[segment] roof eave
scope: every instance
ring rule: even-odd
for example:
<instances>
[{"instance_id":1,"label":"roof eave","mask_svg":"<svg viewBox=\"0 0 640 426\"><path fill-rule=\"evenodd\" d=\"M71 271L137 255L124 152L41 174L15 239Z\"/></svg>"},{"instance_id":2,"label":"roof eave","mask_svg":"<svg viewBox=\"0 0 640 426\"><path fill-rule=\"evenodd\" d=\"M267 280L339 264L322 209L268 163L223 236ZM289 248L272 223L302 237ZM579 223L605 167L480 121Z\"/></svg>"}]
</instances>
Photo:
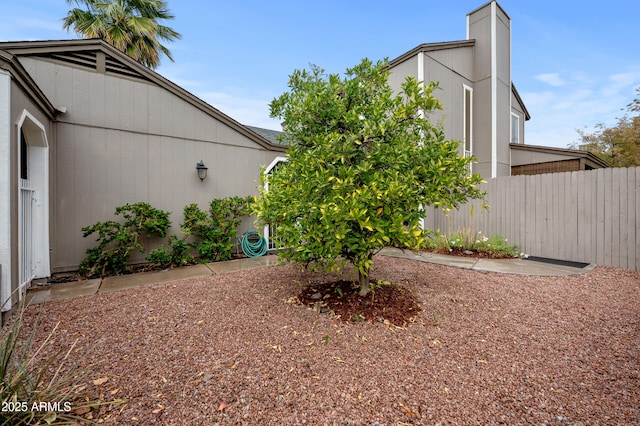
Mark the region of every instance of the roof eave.
<instances>
[{"instance_id":1,"label":"roof eave","mask_svg":"<svg viewBox=\"0 0 640 426\"><path fill-rule=\"evenodd\" d=\"M578 150L566 148L548 147L544 146L520 144L509 144L512 149L547 153L554 154L564 154L564 155L587 159L603 168L607 168L612 166L607 161L588 151Z\"/></svg>"},{"instance_id":2,"label":"roof eave","mask_svg":"<svg viewBox=\"0 0 640 426\"><path fill-rule=\"evenodd\" d=\"M5 70L10 73L14 81L25 93L40 109L49 119L53 119L57 112L56 108L46 96L19 61L17 57L11 53L4 50L0 50L0 68Z\"/></svg>"},{"instance_id":3,"label":"roof eave","mask_svg":"<svg viewBox=\"0 0 640 426\"><path fill-rule=\"evenodd\" d=\"M527 121L531 119L531 117L520 95L512 81L511 87L512 91L517 101L523 110L523 111L525 115L525 121Z\"/></svg>"},{"instance_id":4,"label":"roof eave","mask_svg":"<svg viewBox=\"0 0 640 426\"><path fill-rule=\"evenodd\" d=\"M22 55L42 53L48 53L54 51L77 51L91 49L97 49L116 58L152 82L162 87L250 139L265 149L277 151L285 151L287 147L279 144L274 144L265 138L248 129L240 123L191 93L152 70L139 63L102 40L94 38L94 39L55 40L43 41L7 42L0 42L0 48L8 51L15 55Z\"/></svg>"},{"instance_id":5,"label":"roof eave","mask_svg":"<svg viewBox=\"0 0 640 426\"><path fill-rule=\"evenodd\" d=\"M429 43L425 43L421 44L390 61L387 67L391 68L422 52L438 51L443 50L460 48L469 47L473 47L475 44L475 40L471 39L472 40L465 40L445 42Z\"/></svg>"}]
</instances>

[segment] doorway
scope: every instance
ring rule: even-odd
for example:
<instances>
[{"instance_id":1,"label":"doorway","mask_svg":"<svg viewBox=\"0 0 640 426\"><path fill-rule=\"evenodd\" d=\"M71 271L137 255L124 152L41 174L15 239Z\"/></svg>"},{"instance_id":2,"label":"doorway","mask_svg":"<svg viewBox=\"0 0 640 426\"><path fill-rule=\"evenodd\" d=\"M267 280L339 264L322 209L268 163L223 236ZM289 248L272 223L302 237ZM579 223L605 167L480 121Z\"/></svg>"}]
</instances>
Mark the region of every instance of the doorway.
<instances>
[{"instance_id":1,"label":"doorway","mask_svg":"<svg viewBox=\"0 0 640 426\"><path fill-rule=\"evenodd\" d=\"M49 245L49 199L48 142L45 127L31 114L25 109L20 117L17 127L19 147L18 162L19 166L18 235L19 277L19 294L20 299L33 279L46 277L50 276Z\"/></svg>"}]
</instances>

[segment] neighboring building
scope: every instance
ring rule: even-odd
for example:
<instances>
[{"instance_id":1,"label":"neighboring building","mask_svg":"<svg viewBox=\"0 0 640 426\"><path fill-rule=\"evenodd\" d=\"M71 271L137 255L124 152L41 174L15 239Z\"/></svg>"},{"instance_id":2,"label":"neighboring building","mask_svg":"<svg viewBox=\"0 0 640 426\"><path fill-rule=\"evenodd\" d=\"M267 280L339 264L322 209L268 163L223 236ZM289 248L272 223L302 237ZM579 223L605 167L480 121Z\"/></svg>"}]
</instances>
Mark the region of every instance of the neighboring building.
<instances>
[{"instance_id":1,"label":"neighboring building","mask_svg":"<svg viewBox=\"0 0 640 426\"><path fill-rule=\"evenodd\" d=\"M4 303L19 286L23 289L33 278L46 277L53 272L75 270L85 255L85 250L95 244L94 237L83 238L81 228L112 218L116 206L143 201L172 212L173 233L177 233L184 206L195 202L204 207L214 198L257 194L261 168L283 153L284 147L251 130L100 40L91 39L62 41L0 42L0 232L1 298ZM201 161L208 167L208 176L203 182L197 177L196 164ZM2 309L11 308L11 300Z\"/></svg>"},{"instance_id":2,"label":"neighboring building","mask_svg":"<svg viewBox=\"0 0 640 426\"><path fill-rule=\"evenodd\" d=\"M580 150L546 147L511 144L511 175L528 175L577 171L609 167L608 163L591 152Z\"/></svg>"},{"instance_id":3,"label":"neighboring building","mask_svg":"<svg viewBox=\"0 0 640 426\"><path fill-rule=\"evenodd\" d=\"M525 140L525 121L529 120L530 116L511 78L511 19L495 0L467 14L467 40L423 44L390 61L392 87L398 89L407 76L413 76L419 81L438 82L441 89L435 93L443 105L442 111L432 113L431 117L434 122L441 123L448 138L461 141L461 155L475 155L478 161L471 170L486 179L554 168L550 163L562 168L579 166L581 170L591 167L606 167L605 163L591 156L587 159L584 152L568 150L556 150L543 147L529 146L523 147Z\"/></svg>"}]
</instances>

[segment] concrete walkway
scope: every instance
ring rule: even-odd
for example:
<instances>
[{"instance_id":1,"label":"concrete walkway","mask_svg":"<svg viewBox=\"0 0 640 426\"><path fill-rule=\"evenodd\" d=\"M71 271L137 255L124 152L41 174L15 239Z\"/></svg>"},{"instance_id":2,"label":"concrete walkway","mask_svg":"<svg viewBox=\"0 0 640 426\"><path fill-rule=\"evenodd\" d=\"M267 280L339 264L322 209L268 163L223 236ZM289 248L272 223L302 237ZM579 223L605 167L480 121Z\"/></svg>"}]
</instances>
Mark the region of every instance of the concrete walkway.
<instances>
[{"instance_id":1,"label":"concrete walkway","mask_svg":"<svg viewBox=\"0 0 640 426\"><path fill-rule=\"evenodd\" d=\"M27 296L30 304L35 304L66 299L99 293L105 293L130 288L197 277L201 277L252 269L273 266L278 263L277 256L273 255L269 255L257 258L250 258L196 265L181 268L109 277L59 284L54 284L46 286L35 286L27 291ZM584 268L571 267L521 259L488 259L442 255L428 252L415 252L391 248L385 248L379 253L385 256L403 258L418 261L456 267L484 272L493 272L522 275L555 276L562 276L588 273L595 265L591 264Z\"/></svg>"},{"instance_id":2,"label":"concrete walkway","mask_svg":"<svg viewBox=\"0 0 640 426\"><path fill-rule=\"evenodd\" d=\"M494 272L521 275L546 276L563 276L588 273L597 265L590 264L584 268L560 265L525 259L493 259L453 256L446 255L429 252L414 252L407 250L402 250L395 248L385 248L379 253L386 256L404 258L418 261L462 268L482 272Z\"/></svg>"},{"instance_id":3,"label":"concrete walkway","mask_svg":"<svg viewBox=\"0 0 640 426\"><path fill-rule=\"evenodd\" d=\"M65 299L99 293L106 293L136 287L191 278L209 276L277 265L277 256L273 255L258 257L195 265L179 268L125 275L107 277L102 280L100 278L45 286L34 286L27 291L27 296L30 304L34 304Z\"/></svg>"}]
</instances>

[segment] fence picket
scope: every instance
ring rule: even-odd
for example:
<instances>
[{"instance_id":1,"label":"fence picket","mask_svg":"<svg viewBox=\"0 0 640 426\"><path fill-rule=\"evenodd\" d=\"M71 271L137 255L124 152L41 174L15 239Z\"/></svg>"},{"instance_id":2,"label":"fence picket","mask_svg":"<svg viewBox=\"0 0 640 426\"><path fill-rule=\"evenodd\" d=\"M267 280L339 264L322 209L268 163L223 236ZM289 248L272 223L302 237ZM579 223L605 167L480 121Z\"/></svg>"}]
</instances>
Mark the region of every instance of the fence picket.
<instances>
[{"instance_id":1,"label":"fence picket","mask_svg":"<svg viewBox=\"0 0 640 426\"><path fill-rule=\"evenodd\" d=\"M628 231L627 246L627 260L629 269L640 269L640 250L636 250L636 244L640 244L640 232L638 229L638 216L640 216L640 209L636 204L640 196L637 189L640 188L640 168L633 169L629 168L627 176L627 227Z\"/></svg>"},{"instance_id":2,"label":"fence picket","mask_svg":"<svg viewBox=\"0 0 640 426\"><path fill-rule=\"evenodd\" d=\"M440 211L436 211L433 223L446 233L470 225L486 234L500 234L529 254L566 260L596 263L640 270L640 167L625 169L607 169L539 175L507 177L492 179L481 187L488 193L486 199L491 208L488 212L480 213L480 202L474 201L475 216L470 218L470 205L451 212L446 219Z\"/></svg>"}]
</instances>

